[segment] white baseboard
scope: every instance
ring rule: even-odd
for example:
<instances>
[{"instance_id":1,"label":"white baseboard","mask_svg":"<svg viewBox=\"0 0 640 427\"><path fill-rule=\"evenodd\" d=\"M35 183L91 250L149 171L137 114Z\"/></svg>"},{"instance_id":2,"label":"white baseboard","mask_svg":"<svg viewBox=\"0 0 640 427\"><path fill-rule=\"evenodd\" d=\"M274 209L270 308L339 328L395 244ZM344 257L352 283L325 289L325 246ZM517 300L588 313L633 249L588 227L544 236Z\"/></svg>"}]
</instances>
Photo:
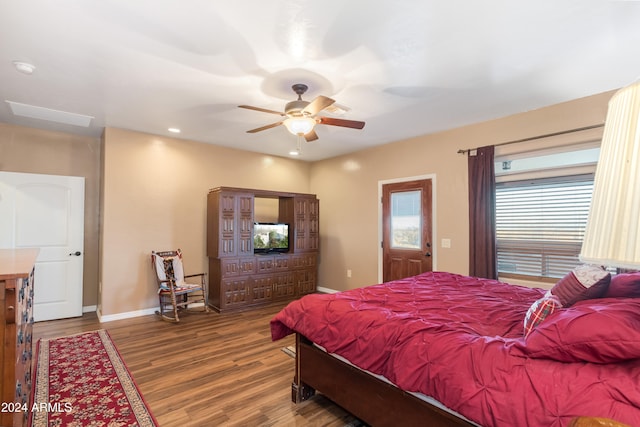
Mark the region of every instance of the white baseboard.
<instances>
[{"instance_id":1,"label":"white baseboard","mask_svg":"<svg viewBox=\"0 0 640 427\"><path fill-rule=\"evenodd\" d=\"M159 311L158 307L157 307L140 310L115 314L111 315L103 315L99 309L92 311L96 311L100 323L108 322L112 321L138 317L143 316L154 314ZM189 304L188 308L193 308L202 307L205 305L202 303L192 303L194 304Z\"/></svg>"},{"instance_id":2,"label":"white baseboard","mask_svg":"<svg viewBox=\"0 0 640 427\"><path fill-rule=\"evenodd\" d=\"M340 291L329 288L318 286L316 287L317 291L318 291L322 293L326 293L330 294L340 292Z\"/></svg>"},{"instance_id":3,"label":"white baseboard","mask_svg":"<svg viewBox=\"0 0 640 427\"><path fill-rule=\"evenodd\" d=\"M126 319L154 314L159 309L156 307L152 308L141 310L133 311L129 312L119 313L111 315L103 315L99 309L97 311L98 318L100 323L108 322L112 321Z\"/></svg>"},{"instance_id":4,"label":"white baseboard","mask_svg":"<svg viewBox=\"0 0 640 427\"><path fill-rule=\"evenodd\" d=\"M97 311L97 306L95 305L91 305L93 306L83 306L82 309L82 313L95 312Z\"/></svg>"}]
</instances>

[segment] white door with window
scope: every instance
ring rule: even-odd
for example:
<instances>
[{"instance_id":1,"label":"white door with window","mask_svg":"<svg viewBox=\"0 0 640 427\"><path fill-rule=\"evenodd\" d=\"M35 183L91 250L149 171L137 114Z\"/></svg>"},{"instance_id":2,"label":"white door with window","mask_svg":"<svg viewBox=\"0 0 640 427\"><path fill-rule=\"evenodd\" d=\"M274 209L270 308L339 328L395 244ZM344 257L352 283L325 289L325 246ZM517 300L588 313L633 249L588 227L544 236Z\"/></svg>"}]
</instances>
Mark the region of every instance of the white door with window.
<instances>
[{"instance_id":1,"label":"white door with window","mask_svg":"<svg viewBox=\"0 0 640 427\"><path fill-rule=\"evenodd\" d=\"M63 176L6 172L0 172L0 248L39 248L40 252L36 261L34 295L34 320L39 321L82 316L83 249L84 231L84 178Z\"/></svg>"}]
</instances>

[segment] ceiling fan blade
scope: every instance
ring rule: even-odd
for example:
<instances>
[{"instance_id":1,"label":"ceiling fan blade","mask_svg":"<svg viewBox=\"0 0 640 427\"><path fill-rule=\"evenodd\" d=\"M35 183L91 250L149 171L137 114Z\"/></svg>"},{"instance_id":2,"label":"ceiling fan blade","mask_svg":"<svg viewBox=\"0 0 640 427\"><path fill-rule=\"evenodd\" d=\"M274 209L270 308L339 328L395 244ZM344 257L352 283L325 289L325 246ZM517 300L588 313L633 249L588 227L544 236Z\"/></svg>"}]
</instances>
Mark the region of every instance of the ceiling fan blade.
<instances>
[{"instance_id":1,"label":"ceiling fan blade","mask_svg":"<svg viewBox=\"0 0 640 427\"><path fill-rule=\"evenodd\" d=\"M316 132L312 129L311 131L304 135L305 140L308 142L310 142L318 139L318 136Z\"/></svg>"},{"instance_id":2,"label":"ceiling fan blade","mask_svg":"<svg viewBox=\"0 0 640 427\"><path fill-rule=\"evenodd\" d=\"M247 133L254 133L269 129L283 124L283 122L281 121L279 122L278 122L267 125L247 131Z\"/></svg>"},{"instance_id":3,"label":"ceiling fan blade","mask_svg":"<svg viewBox=\"0 0 640 427\"><path fill-rule=\"evenodd\" d=\"M246 105L239 105L238 107L267 113L276 114L281 116L285 116L284 112L280 112L273 110L265 109L263 108Z\"/></svg>"},{"instance_id":4,"label":"ceiling fan blade","mask_svg":"<svg viewBox=\"0 0 640 427\"><path fill-rule=\"evenodd\" d=\"M308 104L302 111L303 114L308 114L313 116L334 103L336 102L333 99L320 95Z\"/></svg>"},{"instance_id":5,"label":"ceiling fan blade","mask_svg":"<svg viewBox=\"0 0 640 427\"><path fill-rule=\"evenodd\" d=\"M365 126L365 122L359 121L347 120L335 118L323 117L318 117L317 120L318 123L321 124L345 127L357 129L361 129Z\"/></svg>"},{"instance_id":6,"label":"ceiling fan blade","mask_svg":"<svg viewBox=\"0 0 640 427\"><path fill-rule=\"evenodd\" d=\"M324 111L336 115L341 115L351 110L349 107L336 103L333 104L327 107L325 107Z\"/></svg>"}]
</instances>

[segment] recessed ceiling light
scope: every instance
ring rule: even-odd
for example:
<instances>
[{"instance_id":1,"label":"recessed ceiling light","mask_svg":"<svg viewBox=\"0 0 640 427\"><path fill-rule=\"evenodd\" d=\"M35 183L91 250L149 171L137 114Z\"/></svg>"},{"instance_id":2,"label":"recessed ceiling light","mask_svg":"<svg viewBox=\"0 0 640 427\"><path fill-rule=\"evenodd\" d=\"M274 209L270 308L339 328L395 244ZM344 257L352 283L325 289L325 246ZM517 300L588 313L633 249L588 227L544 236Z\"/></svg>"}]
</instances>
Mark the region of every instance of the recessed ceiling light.
<instances>
[{"instance_id":1,"label":"recessed ceiling light","mask_svg":"<svg viewBox=\"0 0 640 427\"><path fill-rule=\"evenodd\" d=\"M16 69L20 72L24 74L28 74L28 75L32 74L36 67L33 65L25 62L17 61L13 61L13 63Z\"/></svg>"},{"instance_id":2,"label":"recessed ceiling light","mask_svg":"<svg viewBox=\"0 0 640 427\"><path fill-rule=\"evenodd\" d=\"M179 133L182 131L178 128L171 127L167 129L169 130L168 131L172 133Z\"/></svg>"},{"instance_id":3,"label":"recessed ceiling light","mask_svg":"<svg viewBox=\"0 0 640 427\"><path fill-rule=\"evenodd\" d=\"M296 156L300 155L300 151L296 150L293 150L288 153L292 156Z\"/></svg>"}]
</instances>

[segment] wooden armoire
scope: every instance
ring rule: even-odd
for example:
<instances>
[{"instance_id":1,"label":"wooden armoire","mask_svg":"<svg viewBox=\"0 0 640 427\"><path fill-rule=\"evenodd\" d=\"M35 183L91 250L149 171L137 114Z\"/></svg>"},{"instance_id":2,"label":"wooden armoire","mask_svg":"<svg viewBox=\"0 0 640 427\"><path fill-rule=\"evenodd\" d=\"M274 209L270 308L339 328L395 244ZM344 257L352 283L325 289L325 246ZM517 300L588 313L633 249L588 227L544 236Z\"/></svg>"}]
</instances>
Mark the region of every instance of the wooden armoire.
<instances>
[{"instance_id":1,"label":"wooden armoire","mask_svg":"<svg viewBox=\"0 0 640 427\"><path fill-rule=\"evenodd\" d=\"M222 312L248 309L276 302L290 300L316 291L317 281L319 241L319 200L312 194L281 192L225 187L217 187L208 192L207 209L207 255L209 259L209 304L217 311ZM254 253L254 241L255 205L256 199L277 199L277 222L289 224L289 251L285 253Z\"/></svg>"}]
</instances>

